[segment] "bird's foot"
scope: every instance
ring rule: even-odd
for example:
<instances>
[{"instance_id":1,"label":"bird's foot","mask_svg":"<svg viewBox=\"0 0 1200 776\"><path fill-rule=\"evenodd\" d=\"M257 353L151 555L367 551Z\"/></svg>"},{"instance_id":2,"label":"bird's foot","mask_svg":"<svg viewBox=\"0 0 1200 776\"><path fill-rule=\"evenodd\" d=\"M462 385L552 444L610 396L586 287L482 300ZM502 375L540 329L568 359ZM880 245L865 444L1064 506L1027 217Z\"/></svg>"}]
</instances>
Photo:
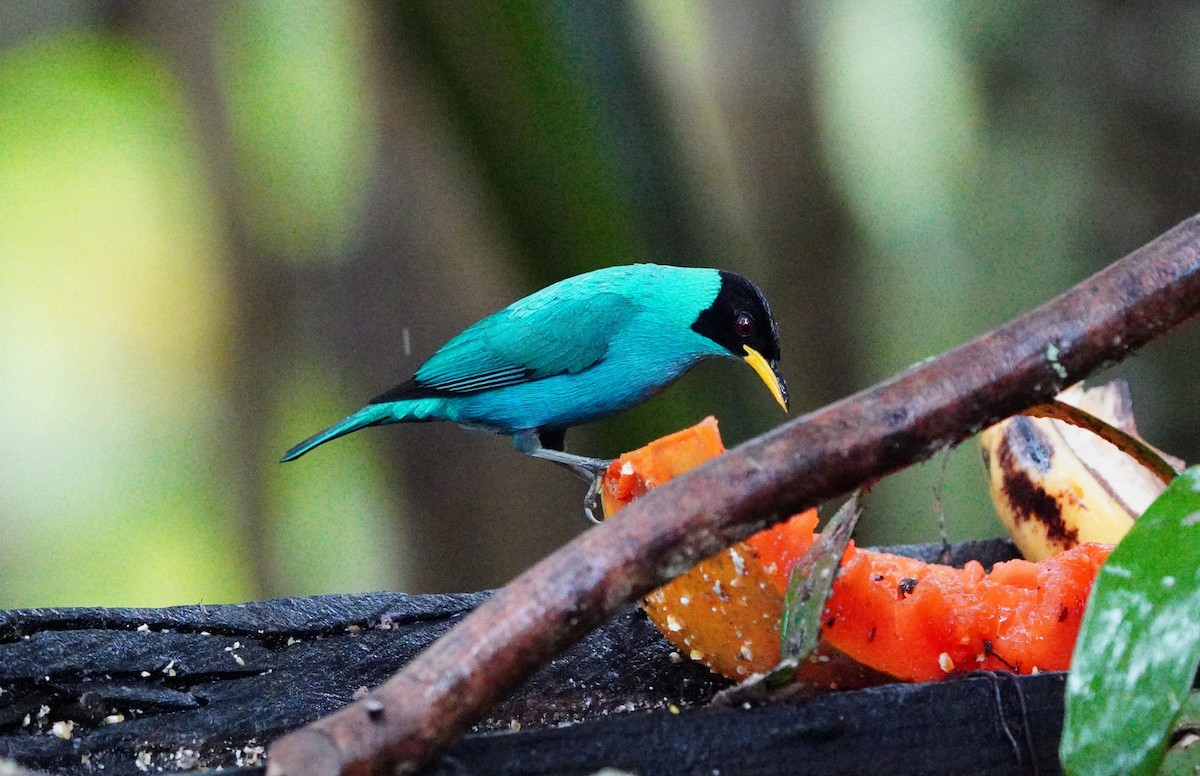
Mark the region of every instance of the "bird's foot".
<instances>
[{"instance_id":1,"label":"bird's foot","mask_svg":"<svg viewBox=\"0 0 1200 776\"><path fill-rule=\"evenodd\" d=\"M597 524L603 520L596 515L602 515L600 491L603 478L612 461L575 455L563 451L542 446L540 438L535 432L528 431L514 436L514 445L519 451L538 458L551 461L571 471L590 484L584 499L584 513L591 522Z\"/></svg>"},{"instance_id":2,"label":"bird's foot","mask_svg":"<svg viewBox=\"0 0 1200 776\"><path fill-rule=\"evenodd\" d=\"M604 517L602 503L601 492L601 488L603 481L603 475L597 475L592 480L588 490L584 497L583 507L585 515L590 522L597 525L603 522Z\"/></svg>"},{"instance_id":3,"label":"bird's foot","mask_svg":"<svg viewBox=\"0 0 1200 776\"><path fill-rule=\"evenodd\" d=\"M570 462L562 461L557 461L590 484L584 497L583 504L584 513L588 520L594 524L599 524L604 520L602 505L601 490L604 477L612 461L601 459L572 456L578 460Z\"/></svg>"}]
</instances>

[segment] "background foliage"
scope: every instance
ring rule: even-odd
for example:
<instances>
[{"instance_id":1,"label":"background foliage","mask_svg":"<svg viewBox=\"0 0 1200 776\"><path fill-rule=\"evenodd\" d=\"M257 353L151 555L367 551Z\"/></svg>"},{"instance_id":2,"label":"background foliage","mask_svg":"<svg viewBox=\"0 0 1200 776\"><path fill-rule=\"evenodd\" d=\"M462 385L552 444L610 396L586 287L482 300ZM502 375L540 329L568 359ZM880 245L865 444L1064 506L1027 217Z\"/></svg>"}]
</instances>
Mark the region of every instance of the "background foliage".
<instances>
[{"instance_id":1,"label":"background foliage","mask_svg":"<svg viewBox=\"0 0 1200 776\"><path fill-rule=\"evenodd\" d=\"M512 453L507 442L437 425L367 430L282 467L281 451L406 376L443 341L477 318L555 279L602 265L642 260L727 267L756 279L774 302L784 336L784 365L797 411L809 410L888 376L1034 306L1197 210L1200 161L1200 8L1191 3L967 2L648 0L379 1L8 0L0 4L0 543L0 606L216 602L288 594L376 589L461 590L499 584L586 526L578 510L583 487L560 470ZM638 411L573 433L573 449L611 456L713 412L731 445L784 420L749 369L711 363ZM951 540L997 533L973 444L881 485L869 498L859 537L868 542L936 540L940 502ZM1126 365L1146 437L1191 461L1200 456L1197 361L1175 336Z\"/></svg>"}]
</instances>

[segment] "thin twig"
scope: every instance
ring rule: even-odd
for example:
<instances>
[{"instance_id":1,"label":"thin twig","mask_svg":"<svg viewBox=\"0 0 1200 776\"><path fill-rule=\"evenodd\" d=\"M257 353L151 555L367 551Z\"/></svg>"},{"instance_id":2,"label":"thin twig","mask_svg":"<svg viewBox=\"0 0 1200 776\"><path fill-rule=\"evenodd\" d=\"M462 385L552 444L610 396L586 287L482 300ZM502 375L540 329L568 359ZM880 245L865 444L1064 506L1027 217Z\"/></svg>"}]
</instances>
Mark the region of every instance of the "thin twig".
<instances>
[{"instance_id":1,"label":"thin twig","mask_svg":"<svg viewBox=\"0 0 1200 776\"><path fill-rule=\"evenodd\" d=\"M877 386L777 428L656 489L627 507L620 517L588 531L514 580L369 696L273 744L268 773L276 775L409 772L416 769L542 663L612 615L619 608L732 543L787 516L926 458L991 424L1053 397L1063 388L1127 356L1153 338L1200 313L1200 217L1191 218L1144 247L1039 308L975 340Z\"/></svg>"}]
</instances>

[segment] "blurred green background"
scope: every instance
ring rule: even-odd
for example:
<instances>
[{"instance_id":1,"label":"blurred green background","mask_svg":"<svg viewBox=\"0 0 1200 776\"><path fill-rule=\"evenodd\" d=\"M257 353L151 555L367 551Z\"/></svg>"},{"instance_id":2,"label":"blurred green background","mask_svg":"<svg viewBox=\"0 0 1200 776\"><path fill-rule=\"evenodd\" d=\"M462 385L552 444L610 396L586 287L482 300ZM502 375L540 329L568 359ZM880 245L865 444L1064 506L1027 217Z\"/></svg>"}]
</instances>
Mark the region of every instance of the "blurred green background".
<instances>
[{"instance_id":1,"label":"blurred green background","mask_svg":"<svg viewBox=\"0 0 1200 776\"><path fill-rule=\"evenodd\" d=\"M809 411L1004 322L1152 238L1200 207L1200 6L1185 2L895 2L459 0L192 2L188 0L2 0L0 22L0 607L217 602L332 591L477 589L502 583L582 529L581 484L556 467L515 454L507 441L436 424L366 430L281 467L281 451L408 376L440 343L474 320L556 279L599 266L643 260L730 268L754 278L774 302L795 411ZM714 413L730 446L785 420L750 369L708 363L638 411L572 433L570 449L608 457ZM869 543L937 540L939 502L951 540L998 534L972 442L883 484L871 495L859 537ZM1191 461L1200 458L1195 329L1164 339L1116 372L1130 380L1145 436Z\"/></svg>"}]
</instances>

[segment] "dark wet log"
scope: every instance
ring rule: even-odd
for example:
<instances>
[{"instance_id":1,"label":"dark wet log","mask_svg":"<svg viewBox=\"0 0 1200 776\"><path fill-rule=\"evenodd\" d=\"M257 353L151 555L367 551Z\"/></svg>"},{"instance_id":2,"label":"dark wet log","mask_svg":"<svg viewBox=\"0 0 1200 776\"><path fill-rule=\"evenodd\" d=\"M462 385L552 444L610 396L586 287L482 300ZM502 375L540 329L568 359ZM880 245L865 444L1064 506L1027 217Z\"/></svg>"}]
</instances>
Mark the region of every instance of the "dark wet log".
<instances>
[{"instance_id":1,"label":"dark wet log","mask_svg":"<svg viewBox=\"0 0 1200 776\"><path fill-rule=\"evenodd\" d=\"M374 594L273 600L236 606L194 606L160 609L52 609L0 612L0 758L11 758L26 767L54 773L139 774L138 762L152 770L258 764L268 742L350 702L357 693L386 679L439 636L486 595L416 596ZM541 671L477 727L477 731L545 727L618 713L704 703L727 683L691 661L670 658L673 649L633 607Z\"/></svg>"},{"instance_id":2,"label":"dark wet log","mask_svg":"<svg viewBox=\"0 0 1200 776\"><path fill-rule=\"evenodd\" d=\"M268 742L350 702L361 688L383 682L487 595L421 596L370 594L273 600L234 606L193 606L158 609L53 609L0 612L0 757L48 773L113 775L206 768L258 768ZM874 757L866 743L878 724L917 724L907 707L922 696L910 687L820 699L808 705L747 713L697 709L727 682L677 654L636 609L628 609L536 674L433 767L435 773L589 773L609 763L644 772L675 772L683 751L696 772L727 771L747 758L779 758L773 773L788 772L797 758ZM950 563L976 558L988 563L1013 557L1014 549L1006 540L953 545ZM972 737L994 727L995 702L989 700L979 710L958 709ZM946 743L987 751L1005 763L1007 743L962 737ZM915 545L894 550L933 561L942 548ZM909 749L929 743L919 736L895 745ZM1012 693L1011 679L1004 679L996 692ZM852 724L837 720L849 714L863 719ZM678 716L665 710L673 704L683 710ZM843 742L828 750L829 739Z\"/></svg>"},{"instance_id":3,"label":"dark wet log","mask_svg":"<svg viewBox=\"0 0 1200 776\"><path fill-rule=\"evenodd\" d=\"M586 776L606 767L637 774L770 776L856 774L972 774L989 776L1061 773L1057 752L1062 720L1065 673L1031 676L981 674L953 681L915 685L894 684L829 695L798 705L784 704L748 709L705 708L674 715L664 712L618 716L563 729L541 730L515 736L469 736L454 744L425 772L432 776L491 774L498 776Z\"/></svg>"}]
</instances>

